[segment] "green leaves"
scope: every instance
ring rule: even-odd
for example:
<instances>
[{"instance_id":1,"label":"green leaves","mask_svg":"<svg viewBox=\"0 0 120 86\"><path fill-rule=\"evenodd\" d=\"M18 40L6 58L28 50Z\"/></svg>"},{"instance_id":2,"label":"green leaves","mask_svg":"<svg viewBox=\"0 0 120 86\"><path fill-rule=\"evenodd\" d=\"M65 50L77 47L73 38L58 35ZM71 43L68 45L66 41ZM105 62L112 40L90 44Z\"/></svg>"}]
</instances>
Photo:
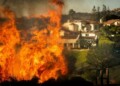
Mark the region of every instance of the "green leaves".
<instances>
[{"instance_id":1,"label":"green leaves","mask_svg":"<svg viewBox=\"0 0 120 86\"><path fill-rule=\"evenodd\" d=\"M107 35L107 37L111 40L115 42L119 42L120 40L120 27L118 26L105 26L103 29Z\"/></svg>"}]
</instances>

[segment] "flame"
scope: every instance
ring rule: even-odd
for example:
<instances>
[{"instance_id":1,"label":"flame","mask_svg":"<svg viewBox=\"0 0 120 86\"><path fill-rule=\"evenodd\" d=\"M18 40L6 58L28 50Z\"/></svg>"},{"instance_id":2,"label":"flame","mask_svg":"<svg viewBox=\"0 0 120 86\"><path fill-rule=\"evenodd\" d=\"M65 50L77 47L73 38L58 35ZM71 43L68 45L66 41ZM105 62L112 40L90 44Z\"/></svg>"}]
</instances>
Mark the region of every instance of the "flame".
<instances>
[{"instance_id":1,"label":"flame","mask_svg":"<svg viewBox=\"0 0 120 86\"><path fill-rule=\"evenodd\" d=\"M13 78L19 81L22 80L30 80L35 77L36 77L39 79L39 83L42 83L47 80L51 78L57 79L61 73L63 75L67 73L67 69L66 67L65 60L62 54L63 46L63 45L58 42L60 40L59 31L61 25L60 24L61 15L62 9L62 2L59 0L52 0L52 4L56 6L56 9L52 10L51 10L45 15L50 18L50 22L47 27L41 30L36 29L30 32L33 35L30 40L23 40L20 34L21 31L17 29L15 22L16 22L15 19L14 13L8 9L0 9L0 13L5 16L6 19L5 22L0 24L0 81L11 80L9 79Z\"/></svg>"}]
</instances>

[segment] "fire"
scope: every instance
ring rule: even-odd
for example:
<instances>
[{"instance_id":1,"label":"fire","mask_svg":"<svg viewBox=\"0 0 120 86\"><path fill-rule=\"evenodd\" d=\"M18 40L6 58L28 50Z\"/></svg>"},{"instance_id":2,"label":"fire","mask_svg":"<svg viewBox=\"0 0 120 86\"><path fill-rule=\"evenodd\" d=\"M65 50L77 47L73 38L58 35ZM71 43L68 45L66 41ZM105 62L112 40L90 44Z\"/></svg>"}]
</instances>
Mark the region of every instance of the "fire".
<instances>
[{"instance_id":1,"label":"fire","mask_svg":"<svg viewBox=\"0 0 120 86\"><path fill-rule=\"evenodd\" d=\"M20 36L21 31L17 29L15 22L14 13L11 11L7 9L0 9L0 13L6 18L5 22L0 24L0 81L10 80L12 78L18 80L18 81L23 80L30 80L35 77L37 77L38 78L40 83L41 83L51 78L57 79L61 74L63 75L67 73L67 69L66 67L65 60L62 54L63 46L63 45L58 42L60 40L59 31L60 27L60 23L62 8L63 3L59 0L52 0L52 4L56 7L55 8L54 10L50 10L47 15L50 19L50 23L48 24L46 28L44 28L41 30L36 29L29 32L33 35L32 36L30 40L26 40L22 39L21 34Z\"/></svg>"}]
</instances>

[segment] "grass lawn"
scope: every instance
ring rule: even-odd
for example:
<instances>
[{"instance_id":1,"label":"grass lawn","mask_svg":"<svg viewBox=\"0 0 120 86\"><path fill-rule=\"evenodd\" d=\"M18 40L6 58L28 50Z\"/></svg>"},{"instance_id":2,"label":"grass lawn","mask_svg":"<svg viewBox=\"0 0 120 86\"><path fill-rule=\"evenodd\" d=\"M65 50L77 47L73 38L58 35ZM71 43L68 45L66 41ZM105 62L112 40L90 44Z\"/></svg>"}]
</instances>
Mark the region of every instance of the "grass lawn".
<instances>
[{"instance_id":1,"label":"grass lawn","mask_svg":"<svg viewBox=\"0 0 120 86\"><path fill-rule=\"evenodd\" d=\"M84 50L82 51L78 51L76 52L77 54L76 60L75 67L78 68L81 66L84 66L85 62L86 64L87 56L87 52L88 54L89 50Z\"/></svg>"}]
</instances>

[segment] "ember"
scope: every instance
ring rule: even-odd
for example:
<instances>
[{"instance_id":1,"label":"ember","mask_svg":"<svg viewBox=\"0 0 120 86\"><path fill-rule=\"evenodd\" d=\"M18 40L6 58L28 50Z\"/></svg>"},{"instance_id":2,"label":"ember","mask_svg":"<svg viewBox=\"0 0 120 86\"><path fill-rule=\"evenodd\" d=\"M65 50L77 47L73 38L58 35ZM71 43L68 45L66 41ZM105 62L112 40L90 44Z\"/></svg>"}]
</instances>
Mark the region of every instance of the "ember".
<instances>
[{"instance_id":1,"label":"ember","mask_svg":"<svg viewBox=\"0 0 120 86\"><path fill-rule=\"evenodd\" d=\"M29 32L32 34L30 40L26 40L22 38L20 33L24 33L23 32L17 29L16 24L15 17L13 12L6 8L2 8L0 9L1 17L2 17L6 18L5 22L0 24L0 81L10 81L11 78L15 79L19 81L24 80L30 80L35 77L36 77L39 79L39 83L42 83L46 81L51 78L57 79L61 74L64 75L67 73L67 69L66 67L65 60L62 54L63 46L62 44L59 44L58 40L60 40L59 31L60 27L60 23L62 8L63 2L60 0L51 0L52 3L54 7L55 5L55 9L51 10L49 10L48 14L45 15L45 17L49 17L50 18L50 22L51 23L47 24L47 27L42 29L42 30L35 29Z\"/></svg>"}]
</instances>

